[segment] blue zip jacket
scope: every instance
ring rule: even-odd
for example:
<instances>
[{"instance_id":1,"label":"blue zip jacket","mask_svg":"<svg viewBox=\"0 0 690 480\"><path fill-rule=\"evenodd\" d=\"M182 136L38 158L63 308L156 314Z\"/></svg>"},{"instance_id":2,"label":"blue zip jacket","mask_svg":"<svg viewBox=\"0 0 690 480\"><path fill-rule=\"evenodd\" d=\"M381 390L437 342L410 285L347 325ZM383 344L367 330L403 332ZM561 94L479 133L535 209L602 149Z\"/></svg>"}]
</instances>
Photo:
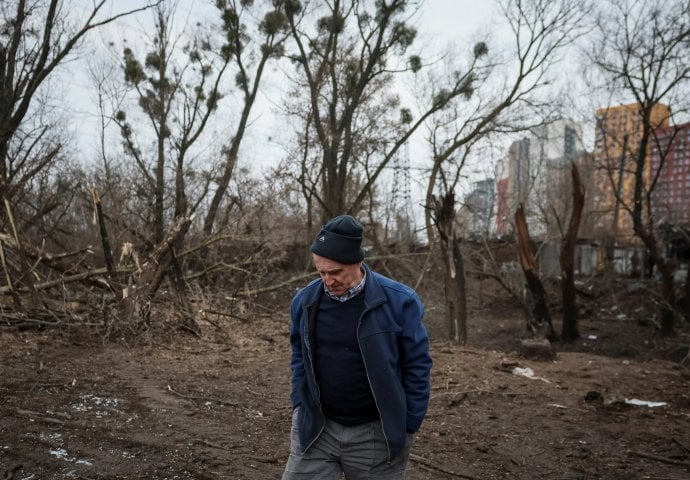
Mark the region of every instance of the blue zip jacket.
<instances>
[{"instance_id":1,"label":"blue zip jacket","mask_svg":"<svg viewBox=\"0 0 690 480\"><path fill-rule=\"evenodd\" d=\"M367 375L381 420L388 447L389 459L395 458L405 445L407 432L416 432L420 427L428 407L430 391L430 370L432 365L427 332L422 322L424 307L413 289L370 270L365 264L366 280L364 291L364 309L357 328L359 344ZM325 418L320 405L319 390L315 380L313 357L314 348L313 335L318 300L324 289L322 280L318 278L299 291L292 300L290 335L292 354L291 360L292 380L291 402L294 409L299 407L297 425L302 454L313 444L323 430L325 423Z\"/></svg>"}]
</instances>

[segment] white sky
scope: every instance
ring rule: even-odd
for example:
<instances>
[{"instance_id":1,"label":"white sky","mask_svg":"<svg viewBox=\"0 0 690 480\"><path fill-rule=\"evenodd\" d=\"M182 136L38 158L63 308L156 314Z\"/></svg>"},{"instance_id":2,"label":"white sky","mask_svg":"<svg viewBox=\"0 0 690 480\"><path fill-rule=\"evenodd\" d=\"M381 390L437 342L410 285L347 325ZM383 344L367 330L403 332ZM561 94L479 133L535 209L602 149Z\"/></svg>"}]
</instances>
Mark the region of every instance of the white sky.
<instances>
[{"instance_id":1,"label":"white sky","mask_svg":"<svg viewBox=\"0 0 690 480\"><path fill-rule=\"evenodd\" d=\"M462 40L470 38L477 29L481 29L490 24L495 13L495 5L493 1L489 0L426 0L421 9L420 16L419 29L426 34L440 37L448 41Z\"/></svg>"},{"instance_id":2,"label":"white sky","mask_svg":"<svg viewBox=\"0 0 690 480\"><path fill-rule=\"evenodd\" d=\"M417 20L418 38L414 45L423 48L428 45L433 51L442 51L453 45L464 51L471 50L479 33L497 29L496 3L491 0L425 0L421 6ZM252 115L252 122L246 134L240 154L240 167L246 167L259 172L275 165L284 155L284 148L281 144L281 134L287 142L288 129L281 123L285 120L274 113L275 103L279 103L282 84L273 89L267 88L258 100ZM99 157L99 119L96 108L96 95L92 82L87 75L75 75L70 64L61 83L69 85L67 116L73 126L78 155L83 163L97 162ZM124 39L131 45L142 37L153 16L149 11L134 17L130 17L114 26L106 28L89 37L88 42L92 45L103 45L106 40L115 40L113 51L119 61ZM178 0L177 17L183 19L189 14L194 20L200 16L217 21L217 13L212 0ZM112 128L106 149L113 158L122 157L119 134ZM429 154L427 145L420 140L412 140L409 149L412 160L426 158ZM413 175L411 188L414 204L419 203L426 188L420 175ZM112 12L119 12L140 6L143 0L112 0ZM216 119L216 132L212 133L215 140L220 141L230 134L233 119L223 124ZM121 71L117 68L112 71L114 76L122 76ZM226 115L236 113L226 104ZM77 63L85 64L85 54ZM416 138L421 139L425 132L420 131ZM128 112L137 111L131 105Z\"/></svg>"},{"instance_id":3,"label":"white sky","mask_svg":"<svg viewBox=\"0 0 690 480\"><path fill-rule=\"evenodd\" d=\"M66 63L58 73L55 84L51 86L54 91L65 95L52 95L64 103L62 107L67 124L73 129L78 158L85 163L97 161L99 148L98 126L99 122L96 107L96 93L84 67L87 61L98 57L88 52L97 45L103 45L105 40L114 40L112 64L120 60L124 38L131 45L144 36L152 18L151 12L143 12L134 17L130 17L93 33L80 51L81 56ZM501 34L501 18L495 0L423 0L416 21L418 36L414 46L424 55L428 52L453 51L448 47L455 46L460 53L469 51L482 34L493 32L489 48L503 50L495 45L495 41L506 37ZM288 131L283 118L275 114L275 105L279 103L284 81L283 76L276 82L274 75L273 82L269 77L262 96L258 99L240 156L240 167L251 167L255 170L274 165L284 154L283 147L275 140ZM203 26L204 21L218 21L214 0L177 0L177 21L194 25L199 20ZM233 119L220 123L217 119L213 140L227 144L232 130ZM140 7L144 0L110 0L110 10L114 13ZM122 156L119 134L111 132L109 148L113 156ZM429 155L428 150L422 142L409 145L413 158L424 158ZM218 114L226 118L236 113L229 103L225 103ZM111 74L119 81L122 76L121 69L115 68ZM91 6L91 1L81 4L82 0L72 0L72 6L80 5ZM561 70L560 78L569 78L567 70ZM129 111L135 111L137 107L130 107ZM576 62L569 62L572 69Z\"/></svg>"},{"instance_id":4,"label":"white sky","mask_svg":"<svg viewBox=\"0 0 690 480\"><path fill-rule=\"evenodd\" d=\"M464 49L471 48L473 35L479 30L487 28L491 25L495 3L491 0L424 0L417 18L418 38L417 44L432 46L439 49L455 44ZM92 81L86 74L74 75L74 63L63 69L60 83L68 89L67 97L71 99L66 107L66 117L76 118L75 135L81 154L87 156L98 151L98 123L95 92ZM270 103L279 99L269 93L262 98L253 116L255 121L248 132L248 141L254 140L261 144L261 150L244 151L244 157L254 165L264 165L268 159L282 156L282 147L264 141L275 128L271 121L275 116L270 110ZM122 48L122 42L125 38L130 45L143 36L152 17L150 12L143 12L93 33L88 39L84 52L88 52L89 46L102 45L109 40L115 41L114 53L120 56ZM211 0L178 0L177 14L181 24L187 15L217 19L217 12ZM143 0L112 0L109 11L116 13L141 6ZM93 55L88 53L75 63L83 65ZM119 137L115 134L114 139L116 148ZM121 75L117 68L112 74Z\"/></svg>"}]
</instances>

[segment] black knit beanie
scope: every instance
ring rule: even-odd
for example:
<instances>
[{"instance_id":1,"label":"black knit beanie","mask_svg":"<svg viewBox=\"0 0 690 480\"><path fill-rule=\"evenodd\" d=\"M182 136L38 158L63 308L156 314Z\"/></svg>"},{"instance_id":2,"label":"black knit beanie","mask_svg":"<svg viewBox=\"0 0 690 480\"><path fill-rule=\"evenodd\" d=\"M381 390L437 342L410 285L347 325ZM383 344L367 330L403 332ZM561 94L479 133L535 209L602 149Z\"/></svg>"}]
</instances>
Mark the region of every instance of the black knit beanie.
<instances>
[{"instance_id":1,"label":"black knit beanie","mask_svg":"<svg viewBox=\"0 0 690 480\"><path fill-rule=\"evenodd\" d=\"M344 264L353 264L362 261L364 257L364 252L361 247L363 227L360 223L351 216L347 215L341 215L334 218L322 227L311 246L310 251L315 254L335 261Z\"/></svg>"}]
</instances>

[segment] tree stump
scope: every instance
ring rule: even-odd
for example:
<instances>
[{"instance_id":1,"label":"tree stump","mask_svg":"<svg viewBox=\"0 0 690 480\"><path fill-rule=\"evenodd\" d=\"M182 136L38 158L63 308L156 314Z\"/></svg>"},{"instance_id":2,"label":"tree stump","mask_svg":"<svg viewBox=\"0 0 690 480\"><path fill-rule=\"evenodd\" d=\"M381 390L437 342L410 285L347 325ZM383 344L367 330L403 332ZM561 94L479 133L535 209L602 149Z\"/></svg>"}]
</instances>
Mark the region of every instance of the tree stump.
<instances>
[{"instance_id":1,"label":"tree stump","mask_svg":"<svg viewBox=\"0 0 690 480\"><path fill-rule=\"evenodd\" d=\"M520 345L520 355L526 358L534 360L541 360L548 361L556 359L557 355L550 341L545 338L530 338L521 340Z\"/></svg>"}]
</instances>

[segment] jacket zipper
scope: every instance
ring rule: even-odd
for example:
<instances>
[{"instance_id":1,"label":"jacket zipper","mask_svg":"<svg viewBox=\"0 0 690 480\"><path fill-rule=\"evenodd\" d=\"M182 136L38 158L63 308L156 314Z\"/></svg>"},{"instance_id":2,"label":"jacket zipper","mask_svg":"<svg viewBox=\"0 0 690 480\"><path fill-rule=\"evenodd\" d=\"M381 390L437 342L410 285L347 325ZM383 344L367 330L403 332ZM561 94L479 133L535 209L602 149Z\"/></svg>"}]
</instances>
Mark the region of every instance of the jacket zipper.
<instances>
[{"instance_id":1,"label":"jacket zipper","mask_svg":"<svg viewBox=\"0 0 690 480\"><path fill-rule=\"evenodd\" d=\"M370 387L380 419L382 433L384 437L387 449L388 457L388 463L392 462L391 461L391 457L390 450L389 441L386 435L385 429L383 427L383 418L381 410L379 406L373 386L369 375L368 370L367 364L365 356L362 352L362 350L359 333L362 320L365 314L370 309L366 309L361 315L357 325L357 341L362 358L365 370L366 377Z\"/></svg>"},{"instance_id":2,"label":"jacket zipper","mask_svg":"<svg viewBox=\"0 0 690 480\"><path fill-rule=\"evenodd\" d=\"M323 432L325 428L325 418L320 401L320 391L315 377L314 366L311 347L310 337L308 329L309 323L307 321L305 331L306 329L306 339L307 353L309 357L310 363L310 373L312 377L318 396L317 400L319 407L319 412L321 416L322 422L322 427L318 433L304 449L302 453L306 452L316 441Z\"/></svg>"}]
</instances>

